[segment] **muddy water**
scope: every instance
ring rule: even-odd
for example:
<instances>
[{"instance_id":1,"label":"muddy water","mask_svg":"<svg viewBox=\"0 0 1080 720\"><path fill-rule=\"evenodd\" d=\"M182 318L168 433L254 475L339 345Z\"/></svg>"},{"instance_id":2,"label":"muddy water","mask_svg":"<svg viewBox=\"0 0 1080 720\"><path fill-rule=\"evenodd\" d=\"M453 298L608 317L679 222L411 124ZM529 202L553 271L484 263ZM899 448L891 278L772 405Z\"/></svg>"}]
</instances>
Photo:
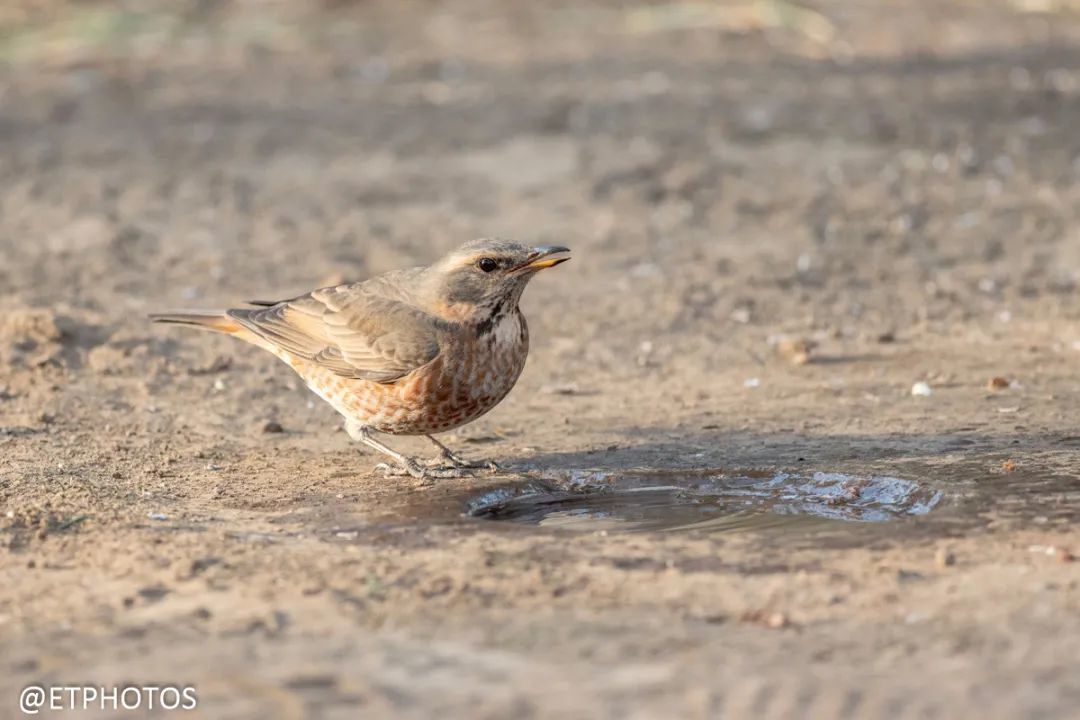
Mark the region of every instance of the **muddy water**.
<instances>
[{"instance_id":1,"label":"muddy water","mask_svg":"<svg viewBox=\"0 0 1080 720\"><path fill-rule=\"evenodd\" d=\"M1080 479L1031 468L1015 473L992 472L981 463L947 467L912 467L902 475L816 471L752 471L722 470L680 471L642 470L611 472L578 470L536 480L511 483L465 497L463 507L466 517L552 529L619 532L659 532L804 531L823 534L866 533L871 525L888 536L903 526L905 535L915 532L946 534L994 524L1021 522L1050 526L1067 525L1080 519Z\"/></svg>"},{"instance_id":2,"label":"muddy water","mask_svg":"<svg viewBox=\"0 0 1080 720\"><path fill-rule=\"evenodd\" d=\"M448 484L408 495L408 502L385 505L376 512L333 500L304 512L293 510L283 522L294 522L304 516L298 531L313 529L337 542L354 542L359 536L422 523L446 524L473 523L477 529L549 532L652 533L709 533L754 532L791 542L837 545L901 542L924 538L957 537L991 528L1040 526L1046 529L1065 529L1080 521L1080 478L1048 468L1026 467L1014 472L1001 472L1001 462L986 459L943 463L907 462L865 470L844 466L845 472L796 469L673 469L653 468L545 471L541 474L487 479L476 484Z\"/></svg>"},{"instance_id":3,"label":"muddy water","mask_svg":"<svg viewBox=\"0 0 1080 720\"><path fill-rule=\"evenodd\" d=\"M825 472L801 473L777 472L711 472L689 476L647 471L615 473L577 470L559 478L495 488L467 500L465 513L472 517L561 529L593 531L705 531L714 532L781 527L823 528L840 523L879 523L899 518L926 515L942 502L944 491L905 478Z\"/></svg>"}]
</instances>

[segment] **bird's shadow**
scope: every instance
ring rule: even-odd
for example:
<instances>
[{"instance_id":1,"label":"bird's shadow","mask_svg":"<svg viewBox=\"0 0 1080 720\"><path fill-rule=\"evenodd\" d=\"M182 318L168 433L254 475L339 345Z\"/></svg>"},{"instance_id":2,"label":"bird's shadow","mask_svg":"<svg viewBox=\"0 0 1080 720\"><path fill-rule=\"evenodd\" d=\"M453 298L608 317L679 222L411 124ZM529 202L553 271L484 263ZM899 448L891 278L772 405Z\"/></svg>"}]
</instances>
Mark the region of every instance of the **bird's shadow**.
<instances>
[{"instance_id":1,"label":"bird's shadow","mask_svg":"<svg viewBox=\"0 0 1080 720\"><path fill-rule=\"evenodd\" d=\"M796 432L761 434L743 431L666 429L629 427L612 433L627 439L602 447L570 451L546 450L514 458L507 463L508 467L533 470L562 470L585 467L601 467L613 470L649 467L672 469L708 466L752 467L757 466L789 466L796 463L827 464L869 464L910 460L928 462L945 459L971 459L1070 451L1080 446L1080 436L1065 434L1004 434L982 433L973 428L962 427L941 433L897 433L810 435Z\"/></svg>"}]
</instances>

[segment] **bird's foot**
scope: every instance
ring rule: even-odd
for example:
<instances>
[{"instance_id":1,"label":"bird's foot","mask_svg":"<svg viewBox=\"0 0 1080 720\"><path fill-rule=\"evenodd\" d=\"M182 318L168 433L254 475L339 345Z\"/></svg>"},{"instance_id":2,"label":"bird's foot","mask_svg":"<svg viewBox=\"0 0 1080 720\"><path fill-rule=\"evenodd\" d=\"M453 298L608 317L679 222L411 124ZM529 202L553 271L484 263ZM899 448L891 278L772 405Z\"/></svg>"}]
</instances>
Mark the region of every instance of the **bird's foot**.
<instances>
[{"instance_id":1,"label":"bird's foot","mask_svg":"<svg viewBox=\"0 0 1080 720\"><path fill-rule=\"evenodd\" d=\"M442 465L436 466L422 465L411 458L406 458L402 464L398 465L383 463L376 464L376 469L382 471L386 477L399 477L410 476L419 481L417 485L426 486L433 484L436 479L443 479L469 477L473 474L466 468Z\"/></svg>"},{"instance_id":2,"label":"bird's foot","mask_svg":"<svg viewBox=\"0 0 1080 720\"><path fill-rule=\"evenodd\" d=\"M461 457L449 450L443 450L440 454L439 458L429 463L429 467L434 466L440 466L444 464L454 468L465 470L486 470L493 473L498 472L499 467L494 461L487 459L469 461Z\"/></svg>"}]
</instances>

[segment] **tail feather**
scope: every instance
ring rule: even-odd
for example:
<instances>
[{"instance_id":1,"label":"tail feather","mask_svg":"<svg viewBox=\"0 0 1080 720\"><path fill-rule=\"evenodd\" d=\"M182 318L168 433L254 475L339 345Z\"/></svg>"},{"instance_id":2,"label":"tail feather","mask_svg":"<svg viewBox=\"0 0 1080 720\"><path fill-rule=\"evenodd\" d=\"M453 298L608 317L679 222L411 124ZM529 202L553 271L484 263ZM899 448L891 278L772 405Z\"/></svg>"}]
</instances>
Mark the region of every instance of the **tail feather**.
<instances>
[{"instance_id":1,"label":"tail feather","mask_svg":"<svg viewBox=\"0 0 1080 720\"><path fill-rule=\"evenodd\" d=\"M244 329L241 325L226 315L224 311L173 311L175 312L149 314L149 318L154 322L161 323L187 325L230 334L234 334Z\"/></svg>"}]
</instances>

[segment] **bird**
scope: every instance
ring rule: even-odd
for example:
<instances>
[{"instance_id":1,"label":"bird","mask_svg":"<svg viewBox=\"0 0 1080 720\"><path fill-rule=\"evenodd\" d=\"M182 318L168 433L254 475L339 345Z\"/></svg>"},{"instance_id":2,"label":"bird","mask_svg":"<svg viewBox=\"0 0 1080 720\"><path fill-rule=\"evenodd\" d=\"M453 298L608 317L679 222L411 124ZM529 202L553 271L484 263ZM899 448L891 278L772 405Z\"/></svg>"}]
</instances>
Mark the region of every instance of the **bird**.
<instances>
[{"instance_id":1,"label":"bird","mask_svg":"<svg viewBox=\"0 0 1080 720\"><path fill-rule=\"evenodd\" d=\"M466 242L431 265L390 271L363 281L324 287L284 301L248 301L251 307L220 310L184 310L150 314L152 322L178 324L228 334L270 352L290 366L312 391L342 415L348 436L393 460L376 466L390 475L408 475L427 483L436 478L461 477L483 467L498 469L492 462L467 462L433 436L471 422L495 407L511 391L524 367L529 347L529 330L518 303L527 284L540 271L570 260L570 249L560 246L532 246L503 239L485 238ZM424 436L436 446L440 455L433 463L403 454L378 439L375 434Z\"/></svg>"}]
</instances>

